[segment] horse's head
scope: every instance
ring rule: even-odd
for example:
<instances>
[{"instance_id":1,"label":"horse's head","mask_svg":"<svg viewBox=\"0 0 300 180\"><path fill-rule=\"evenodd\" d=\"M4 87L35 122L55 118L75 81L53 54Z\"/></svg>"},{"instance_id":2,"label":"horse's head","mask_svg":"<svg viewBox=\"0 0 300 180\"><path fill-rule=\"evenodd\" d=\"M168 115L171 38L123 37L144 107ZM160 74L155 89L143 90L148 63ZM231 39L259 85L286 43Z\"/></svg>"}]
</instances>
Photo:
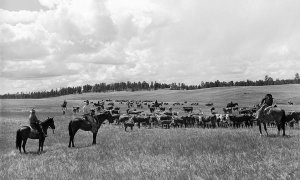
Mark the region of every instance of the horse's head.
<instances>
[{"instance_id":1,"label":"horse's head","mask_svg":"<svg viewBox=\"0 0 300 180\"><path fill-rule=\"evenodd\" d=\"M54 133L55 126L54 122L54 118L52 117L48 117L48 119L47 119L49 123L49 127L53 130L53 135Z\"/></svg>"},{"instance_id":2,"label":"horse's head","mask_svg":"<svg viewBox=\"0 0 300 180\"><path fill-rule=\"evenodd\" d=\"M53 135L54 133L55 126L54 122L54 118L52 117L48 117L46 120L41 123L41 124L45 131L49 126L53 131ZM44 132L47 134L47 131Z\"/></svg>"}]
</instances>

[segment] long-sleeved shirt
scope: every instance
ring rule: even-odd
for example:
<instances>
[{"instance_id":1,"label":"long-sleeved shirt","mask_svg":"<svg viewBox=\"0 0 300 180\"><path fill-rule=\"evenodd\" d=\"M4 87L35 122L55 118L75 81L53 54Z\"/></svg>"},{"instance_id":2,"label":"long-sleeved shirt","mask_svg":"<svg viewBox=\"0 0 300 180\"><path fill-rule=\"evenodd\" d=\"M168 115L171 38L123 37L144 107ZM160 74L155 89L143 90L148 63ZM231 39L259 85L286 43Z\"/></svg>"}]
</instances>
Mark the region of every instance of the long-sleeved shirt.
<instances>
[{"instance_id":1,"label":"long-sleeved shirt","mask_svg":"<svg viewBox=\"0 0 300 180\"><path fill-rule=\"evenodd\" d=\"M90 114L91 113L91 109L90 105L85 105L83 108L83 114Z\"/></svg>"},{"instance_id":2,"label":"long-sleeved shirt","mask_svg":"<svg viewBox=\"0 0 300 180\"><path fill-rule=\"evenodd\" d=\"M29 116L29 123L32 124L40 123L40 122L37 118L35 114L36 113L31 113Z\"/></svg>"}]
</instances>

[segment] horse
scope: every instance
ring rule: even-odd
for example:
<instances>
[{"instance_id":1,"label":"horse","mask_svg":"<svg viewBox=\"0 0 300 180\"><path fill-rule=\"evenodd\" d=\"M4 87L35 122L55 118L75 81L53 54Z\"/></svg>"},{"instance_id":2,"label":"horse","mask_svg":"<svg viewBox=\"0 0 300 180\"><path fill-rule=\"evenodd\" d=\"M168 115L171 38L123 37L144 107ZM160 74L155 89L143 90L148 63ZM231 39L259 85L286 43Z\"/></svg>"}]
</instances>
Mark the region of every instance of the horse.
<instances>
[{"instance_id":1,"label":"horse","mask_svg":"<svg viewBox=\"0 0 300 180\"><path fill-rule=\"evenodd\" d=\"M285 110L284 110L280 108L271 106L267 107L265 106L267 105L262 105L257 112L256 117L257 123L259 127L260 134L262 137L261 123L263 123L266 134L268 135L266 124L274 121L277 126L278 131L278 135L280 135L280 131L282 128L283 132L283 136L285 136L285 123L286 119Z\"/></svg>"},{"instance_id":2,"label":"horse","mask_svg":"<svg viewBox=\"0 0 300 180\"><path fill-rule=\"evenodd\" d=\"M25 154L26 153L25 146L28 138L31 139L39 139L39 145L38 152L43 151L44 141L45 141L45 137L40 135L40 134L37 130L33 129L29 126L22 126L21 128L17 130L16 137L16 148L19 149L19 150L21 154L21 145ZM54 131L55 127L53 117L48 117L45 121L41 122L42 130L43 128L44 133L47 134L47 130L49 126L53 131L54 134Z\"/></svg>"},{"instance_id":3,"label":"horse","mask_svg":"<svg viewBox=\"0 0 300 180\"><path fill-rule=\"evenodd\" d=\"M79 129L86 131L92 131L92 124L88 121L83 118L78 117L76 118L75 118L69 122L69 126L68 127L70 139L69 142L69 146L67 147L75 147L74 144L74 137L76 133ZM96 129L97 130L93 132L93 140L92 145L96 144L96 137L99 129L102 123L106 120L112 121L113 119L113 117L110 111L104 111L104 112L93 116L97 123Z\"/></svg>"}]
</instances>

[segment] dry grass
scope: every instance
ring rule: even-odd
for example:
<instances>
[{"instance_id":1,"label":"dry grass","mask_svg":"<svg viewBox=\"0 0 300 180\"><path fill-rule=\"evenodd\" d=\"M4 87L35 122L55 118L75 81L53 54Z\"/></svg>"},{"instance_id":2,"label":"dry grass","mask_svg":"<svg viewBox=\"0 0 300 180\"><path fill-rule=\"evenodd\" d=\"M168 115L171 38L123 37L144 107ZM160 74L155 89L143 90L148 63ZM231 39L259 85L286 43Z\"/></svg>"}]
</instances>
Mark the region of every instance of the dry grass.
<instances>
[{"instance_id":1,"label":"dry grass","mask_svg":"<svg viewBox=\"0 0 300 180\"><path fill-rule=\"evenodd\" d=\"M140 128L128 133L116 126L104 124L100 129L97 139L97 145L92 146L92 133L79 131L75 138L75 148L68 148L68 139L67 124L72 117L71 112L62 117L57 99L48 99L44 100L13 100L1 102L0 161L0 179L125 179L300 179L300 130L287 130L288 138L272 136L277 133L274 128L268 128L272 137L259 137L258 128L248 129L203 129L193 128L168 130L158 128L152 129ZM39 107L38 116L42 118L49 116L54 116L57 129L55 134L49 131L49 136L45 142L44 153L37 154L38 142L34 140L29 140L26 147L29 152L28 154L20 154L15 148L15 134L18 127L27 123L28 109L34 106ZM244 99L237 102L245 103L251 99ZM288 97L284 93L280 98ZM80 101L73 99L73 103ZM222 103L215 100L217 104ZM196 96L193 92L191 96ZM128 98L124 95L123 99Z\"/></svg>"},{"instance_id":2,"label":"dry grass","mask_svg":"<svg viewBox=\"0 0 300 180\"><path fill-rule=\"evenodd\" d=\"M259 137L256 129L173 129L169 130L159 129L136 129L132 132L125 132L117 127L109 126L104 126L98 136L98 144L94 146L91 145L92 135L88 133L79 133L76 137L75 148L67 148L67 136L53 135L47 139L44 153L40 154L35 153L37 146L37 142L29 146L30 154L20 154L15 150L8 151L1 156L1 167L0 176L6 179L31 178L46 179L44 178L58 179L96 179L195 179L199 178L210 179L300 179L300 140L299 142L300 133L295 130L289 132L295 135L286 138L280 137Z\"/></svg>"}]
</instances>

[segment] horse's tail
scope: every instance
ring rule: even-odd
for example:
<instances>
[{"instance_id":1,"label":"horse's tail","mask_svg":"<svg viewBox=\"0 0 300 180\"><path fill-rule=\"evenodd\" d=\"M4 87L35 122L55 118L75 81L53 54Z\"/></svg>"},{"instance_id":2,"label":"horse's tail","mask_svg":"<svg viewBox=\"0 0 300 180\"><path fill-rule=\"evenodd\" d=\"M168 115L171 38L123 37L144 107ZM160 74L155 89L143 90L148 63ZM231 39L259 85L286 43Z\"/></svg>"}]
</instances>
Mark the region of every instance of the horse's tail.
<instances>
[{"instance_id":1,"label":"horse's tail","mask_svg":"<svg viewBox=\"0 0 300 180\"><path fill-rule=\"evenodd\" d=\"M16 138L16 147L17 149L21 148L22 139L21 134L20 128L18 131L17 129Z\"/></svg>"},{"instance_id":2,"label":"horse's tail","mask_svg":"<svg viewBox=\"0 0 300 180\"><path fill-rule=\"evenodd\" d=\"M72 125L72 121L70 121L68 128L69 132L69 136L72 136L73 135L72 128L71 123Z\"/></svg>"}]
</instances>

